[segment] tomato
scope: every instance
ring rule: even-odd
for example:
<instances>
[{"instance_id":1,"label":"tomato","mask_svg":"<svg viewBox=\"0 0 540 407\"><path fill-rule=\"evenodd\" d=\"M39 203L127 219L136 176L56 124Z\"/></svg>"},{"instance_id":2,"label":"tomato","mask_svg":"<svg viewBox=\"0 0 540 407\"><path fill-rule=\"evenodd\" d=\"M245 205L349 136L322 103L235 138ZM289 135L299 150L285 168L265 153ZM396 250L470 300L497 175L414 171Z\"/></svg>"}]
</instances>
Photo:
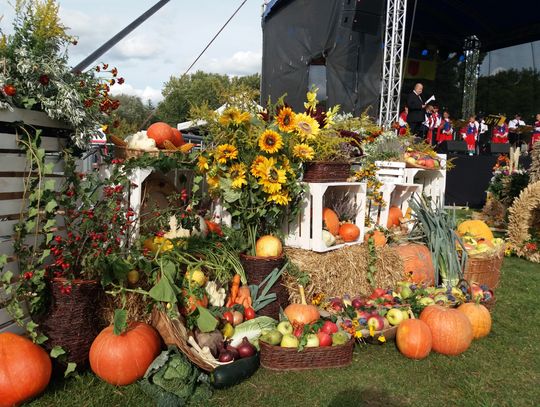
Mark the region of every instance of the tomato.
<instances>
[{"instance_id":1,"label":"tomato","mask_svg":"<svg viewBox=\"0 0 540 407\"><path fill-rule=\"evenodd\" d=\"M223 319L224 319L229 323L232 325L233 325L234 319L233 313L231 311L227 311L223 313Z\"/></svg>"},{"instance_id":2,"label":"tomato","mask_svg":"<svg viewBox=\"0 0 540 407\"><path fill-rule=\"evenodd\" d=\"M193 295L189 294L186 289L182 289L181 300L182 307L181 305L180 311L184 316L189 315L194 312L197 308L198 305L204 308L208 307L208 299L205 293L202 296L202 298L198 298Z\"/></svg>"},{"instance_id":3,"label":"tomato","mask_svg":"<svg viewBox=\"0 0 540 407\"><path fill-rule=\"evenodd\" d=\"M249 307L244 309L244 316L245 320L250 320L255 318L256 316L256 314L253 308Z\"/></svg>"},{"instance_id":4,"label":"tomato","mask_svg":"<svg viewBox=\"0 0 540 407\"><path fill-rule=\"evenodd\" d=\"M4 93L8 96L14 96L16 93L16 89L13 85L7 84L8 85L4 85L3 89Z\"/></svg>"}]
</instances>

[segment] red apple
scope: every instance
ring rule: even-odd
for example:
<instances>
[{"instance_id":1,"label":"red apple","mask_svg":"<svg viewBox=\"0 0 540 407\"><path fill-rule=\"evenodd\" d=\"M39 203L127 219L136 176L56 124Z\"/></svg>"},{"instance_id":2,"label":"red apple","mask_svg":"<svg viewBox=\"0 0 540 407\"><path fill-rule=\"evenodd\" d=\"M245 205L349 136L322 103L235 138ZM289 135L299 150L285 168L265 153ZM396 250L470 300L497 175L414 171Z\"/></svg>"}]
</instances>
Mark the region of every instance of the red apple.
<instances>
[{"instance_id":1,"label":"red apple","mask_svg":"<svg viewBox=\"0 0 540 407\"><path fill-rule=\"evenodd\" d=\"M357 319L362 319L362 318L366 320L367 321L371 315L366 311L356 311Z\"/></svg>"},{"instance_id":2,"label":"red apple","mask_svg":"<svg viewBox=\"0 0 540 407\"><path fill-rule=\"evenodd\" d=\"M342 311L343 309L343 304L340 298L335 298L331 300L331 305L334 310L338 311Z\"/></svg>"},{"instance_id":3,"label":"red apple","mask_svg":"<svg viewBox=\"0 0 540 407\"><path fill-rule=\"evenodd\" d=\"M387 293L386 290L385 290L381 288L376 288L370 296L369 298L371 299L375 299L380 297L386 294Z\"/></svg>"},{"instance_id":4,"label":"red apple","mask_svg":"<svg viewBox=\"0 0 540 407\"><path fill-rule=\"evenodd\" d=\"M356 298L352 300L352 305L355 309L359 309L360 308L364 305L365 305L365 300L359 299L360 298Z\"/></svg>"},{"instance_id":5,"label":"red apple","mask_svg":"<svg viewBox=\"0 0 540 407\"><path fill-rule=\"evenodd\" d=\"M330 321L325 321L320 331L324 332L330 335L338 331L338 328L336 324Z\"/></svg>"},{"instance_id":6,"label":"red apple","mask_svg":"<svg viewBox=\"0 0 540 407\"><path fill-rule=\"evenodd\" d=\"M392 302L394 301L394 297L390 294L385 294L381 297L388 302Z\"/></svg>"},{"instance_id":7,"label":"red apple","mask_svg":"<svg viewBox=\"0 0 540 407\"><path fill-rule=\"evenodd\" d=\"M379 331L383 329L385 324L384 323L385 319L379 315L371 315L367 321L368 327L372 327L377 331Z\"/></svg>"},{"instance_id":8,"label":"red apple","mask_svg":"<svg viewBox=\"0 0 540 407\"><path fill-rule=\"evenodd\" d=\"M319 339L319 345L320 347L327 346L331 346L332 344L332 337L328 334L325 332L320 331L317 335Z\"/></svg>"},{"instance_id":9,"label":"red apple","mask_svg":"<svg viewBox=\"0 0 540 407\"><path fill-rule=\"evenodd\" d=\"M478 285L474 283L471 286L471 297L474 301L475 300L478 298L482 299L484 297L484 293L481 287Z\"/></svg>"}]
</instances>

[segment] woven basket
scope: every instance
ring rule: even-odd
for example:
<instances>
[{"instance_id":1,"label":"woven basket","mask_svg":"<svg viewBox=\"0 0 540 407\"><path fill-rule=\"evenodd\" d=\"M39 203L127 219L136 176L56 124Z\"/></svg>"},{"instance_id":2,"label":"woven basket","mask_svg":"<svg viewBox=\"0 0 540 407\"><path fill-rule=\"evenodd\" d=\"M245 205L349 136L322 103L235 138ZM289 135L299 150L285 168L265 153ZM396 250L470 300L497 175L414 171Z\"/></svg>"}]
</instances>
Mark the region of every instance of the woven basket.
<instances>
[{"instance_id":1,"label":"woven basket","mask_svg":"<svg viewBox=\"0 0 540 407\"><path fill-rule=\"evenodd\" d=\"M368 343L373 344L380 344L384 343L378 340L378 338L382 336L387 340L394 339L396 336L398 326L391 326L391 327L384 329L380 331L375 331L373 336L368 335L368 336L363 339Z\"/></svg>"},{"instance_id":2,"label":"woven basket","mask_svg":"<svg viewBox=\"0 0 540 407\"><path fill-rule=\"evenodd\" d=\"M240 261L245 271L248 284L253 285L260 285L263 280L276 268L280 270L286 260L284 255L273 257L259 257L240 254ZM269 291L276 294L277 299L263 308L257 311L258 315L271 317L275 319L279 319L280 308L285 308L288 304L288 291L284 285L281 275ZM264 287L260 287L260 291Z\"/></svg>"},{"instance_id":3,"label":"woven basket","mask_svg":"<svg viewBox=\"0 0 540 407\"><path fill-rule=\"evenodd\" d=\"M165 149L154 151L148 151L137 149L128 148L123 146L114 145L114 154L115 158L123 159L138 158L146 154L152 157L159 157L161 153L167 156L171 156L178 153L182 153L178 150L165 150Z\"/></svg>"},{"instance_id":4,"label":"woven basket","mask_svg":"<svg viewBox=\"0 0 540 407\"><path fill-rule=\"evenodd\" d=\"M496 302L496 298L494 297L493 296L490 300L483 302L480 303L485 306L490 312L493 312L493 310L495 306Z\"/></svg>"},{"instance_id":5,"label":"woven basket","mask_svg":"<svg viewBox=\"0 0 540 407\"><path fill-rule=\"evenodd\" d=\"M294 348L285 348L278 346L272 346L263 341L260 341L261 355L261 366L271 370L303 370L329 368L333 368L349 366L352 362L355 339L351 338L346 344L337 346L304 348L301 352Z\"/></svg>"},{"instance_id":6,"label":"woven basket","mask_svg":"<svg viewBox=\"0 0 540 407\"><path fill-rule=\"evenodd\" d=\"M60 346L67 352L67 361L77 363L77 369L85 369L88 365L89 351L92 343L102 328L96 305L100 303L103 292L99 282L91 280L75 280L71 282L71 293L62 293L61 289L68 281L63 278L54 278L50 283L52 302L47 313L40 322L40 327L49 339L45 342L44 347L49 351L56 346Z\"/></svg>"},{"instance_id":7,"label":"woven basket","mask_svg":"<svg viewBox=\"0 0 540 407\"><path fill-rule=\"evenodd\" d=\"M464 274L464 279L471 283L477 283L480 285L485 285L493 290L498 287L500 278L500 272L504 258L504 247L497 253L490 257L468 257L465 267Z\"/></svg>"},{"instance_id":8,"label":"woven basket","mask_svg":"<svg viewBox=\"0 0 540 407\"><path fill-rule=\"evenodd\" d=\"M350 176L350 171L351 165L347 162L322 161L320 162L314 162L306 164L303 179L304 182L322 183L323 182L345 182Z\"/></svg>"}]
</instances>

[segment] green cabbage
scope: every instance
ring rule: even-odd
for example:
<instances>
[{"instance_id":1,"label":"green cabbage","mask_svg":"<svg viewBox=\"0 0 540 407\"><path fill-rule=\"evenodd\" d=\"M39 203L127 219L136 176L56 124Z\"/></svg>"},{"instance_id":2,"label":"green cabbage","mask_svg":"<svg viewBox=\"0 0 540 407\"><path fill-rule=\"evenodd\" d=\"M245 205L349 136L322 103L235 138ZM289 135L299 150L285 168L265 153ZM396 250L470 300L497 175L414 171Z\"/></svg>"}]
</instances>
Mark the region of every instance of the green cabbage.
<instances>
[{"instance_id":1,"label":"green cabbage","mask_svg":"<svg viewBox=\"0 0 540 407\"><path fill-rule=\"evenodd\" d=\"M246 321L240 324L235 327L234 334L231 339L231 345L235 347L239 345L245 336L251 342L256 341L262 334L262 330L271 330L277 326L277 321L270 317L265 316L262 316Z\"/></svg>"}]
</instances>

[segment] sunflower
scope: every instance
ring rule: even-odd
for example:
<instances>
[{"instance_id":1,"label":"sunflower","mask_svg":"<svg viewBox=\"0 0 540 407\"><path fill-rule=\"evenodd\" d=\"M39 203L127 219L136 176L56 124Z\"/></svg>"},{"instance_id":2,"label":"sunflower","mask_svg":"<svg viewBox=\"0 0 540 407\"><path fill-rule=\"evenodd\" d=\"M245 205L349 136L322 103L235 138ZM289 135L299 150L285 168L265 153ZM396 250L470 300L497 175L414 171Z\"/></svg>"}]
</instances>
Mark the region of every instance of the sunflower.
<instances>
[{"instance_id":1,"label":"sunflower","mask_svg":"<svg viewBox=\"0 0 540 407\"><path fill-rule=\"evenodd\" d=\"M260 135L259 139L258 144L261 150L267 153L272 154L277 152L283 145L282 138L280 134L272 130L266 130Z\"/></svg>"},{"instance_id":2,"label":"sunflower","mask_svg":"<svg viewBox=\"0 0 540 407\"><path fill-rule=\"evenodd\" d=\"M267 161L267 158L263 156L260 155L256 157L252 163L250 173L254 176L259 178L263 175L259 168L261 164Z\"/></svg>"},{"instance_id":3,"label":"sunflower","mask_svg":"<svg viewBox=\"0 0 540 407\"><path fill-rule=\"evenodd\" d=\"M276 161L273 157L269 159L266 159L257 166L257 171L260 171L261 175L260 177L259 184L263 186L263 191L269 194L274 194L281 190L282 185L287 181L286 170L276 167Z\"/></svg>"},{"instance_id":4,"label":"sunflower","mask_svg":"<svg viewBox=\"0 0 540 407\"><path fill-rule=\"evenodd\" d=\"M197 166L200 172L204 173L205 172L208 170L209 170L208 158L202 155L201 154L198 158L198 161Z\"/></svg>"},{"instance_id":5,"label":"sunflower","mask_svg":"<svg viewBox=\"0 0 540 407\"><path fill-rule=\"evenodd\" d=\"M290 107L282 107L279 111L276 119L278 127L281 131L287 132L291 132L295 127L295 114Z\"/></svg>"},{"instance_id":6,"label":"sunflower","mask_svg":"<svg viewBox=\"0 0 540 407\"><path fill-rule=\"evenodd\" d=\"M208 176L207 174L206 180L208 185L210 189L216 189L218 186L219 188L219 177L215 176Z\"/></svg>"},{"instance_id":7,"label":"sunflower","mask_svg":"<svg viewBox=\"0 0 540 407\"><path fill-rule=\"evenodd\" d=\"M317 97L318 88L315 88L311 91L307 92L306 99L307 97L307 102L304 102L304 106L306 110L315 110L318 102Z\"/></svg>"},{"instance_id":8,"label":"sunflower","mask_svg":"<svg viewBox=\"0 0 540 407\"><path fill-rule=\"evenodd\" d=\"M295 115L295 122L296 120L295 126L296 130L304 140L307 139L313 139L319 132L319 123L315 119L305 113Z\"/></svg>"},{"instance_id":9,"label":"sunflower","mask_svg":"<svg viewBox=\"0 0 540 407\"><path fill-rule=\"evenodd\" d=\"M216 156L216 158L219 164L226 164L228 159L233 160L231 159L236 159L238 156L238 151L236 147L232 145L228 144L224 144L217 147Z\"/></svg>"},{"instance_id":10,"label":"sunflower","mask_svg":"<svg viewBox=\"0 0 540 407\"><path fill-rule=\"evenodd\" d=\"M238 126L248 122L250 118L249 112L240 112L237 108L231 107L225 110L219 118L219 123L225 126L232 124Z\"/></svg>"},{"instance_id":11,"label":"sunflower","mask_svg":"<svg viewBox=\"0 0 540 407\"><path fill-rule=\"evenodd\" d=\"M288 193L289 192L282 191L281 192L270 194L267 199L268 202L274 202L278 205L283 205L283 206L287 205L290 201L290 197Z\"/></svg>"},{"instance_id":12,"label":"sunflower","mask_svg":"<svg viewBox=\"0 0 540 407\"><path fill-rule=\"evenodd\" d=\"M243 185L247 185L246 174L246 166L242 163L236 163L231 166L229 174L232 181L232 185L231 183L232 188L240 189Z\"/></svg>"},{"instance_id":13,"label":"sunflower","mask_svg":"<svg viewBox=\"0 0 540 407\"><path fill-rule=\"evenodd\" d=\"M293 155L303 161L312 160L314 157L314 149L310 146L306 144L302 143L298 144L293 147Z\"/></svg>"}]
</instances>

